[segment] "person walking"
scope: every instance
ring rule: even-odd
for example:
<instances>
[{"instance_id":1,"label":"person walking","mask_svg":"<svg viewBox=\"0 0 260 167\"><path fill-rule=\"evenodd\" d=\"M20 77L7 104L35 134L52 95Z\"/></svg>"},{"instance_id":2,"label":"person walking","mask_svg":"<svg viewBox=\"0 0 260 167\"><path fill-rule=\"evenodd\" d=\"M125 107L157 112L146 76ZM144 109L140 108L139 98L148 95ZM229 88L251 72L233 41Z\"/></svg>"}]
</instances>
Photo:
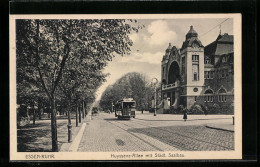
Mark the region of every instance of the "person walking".
<instances>
[{"instance_id":1,"label":"person walking","mask_svg":"<svg viewBox=\"0 0 260 167\"><path fill-rule=\"evenodd\" d=\"M183 112L184 113L183 118L185 122L187 119L187 109L184 109Z\"/></svg>"}]
</instances>

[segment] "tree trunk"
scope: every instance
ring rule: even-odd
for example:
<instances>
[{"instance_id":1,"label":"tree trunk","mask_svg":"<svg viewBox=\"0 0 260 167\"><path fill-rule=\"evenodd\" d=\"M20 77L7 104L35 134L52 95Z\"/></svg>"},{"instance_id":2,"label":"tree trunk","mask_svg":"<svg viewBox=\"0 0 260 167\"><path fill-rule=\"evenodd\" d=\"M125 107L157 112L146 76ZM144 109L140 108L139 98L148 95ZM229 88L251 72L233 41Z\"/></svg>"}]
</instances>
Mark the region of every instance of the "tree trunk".
<instances>
[{"instance_id":1,"label":"tree trunk","mask_svg":"<svg viewBox=\"0 0 260 167\"><path fill-rule=\"evenodd\" d=\"M67 114L68 112L67 116L68 114L68 124L71 125L71 118L70 114L71 106L71 101L69 99L69 104Z\"/></svg>"},{"instance_id":2,"label":"tree trunk","mask_svg":"<svg viewBox=\"0 0 260 167\"><path fill-rule=\"evenodd\" d=\"M35 112L34 105L33 108L33 125L35 125L35 116L36 118Z\"/></svg>"},{"instance_id":3,"label":"tree trunk","mask_svg":"<svg viewBox=\"0 0 260 167\"><path fill-rule=\"evenodd\" d=\"M85 102L85 107L84 105L85 109L85 115L88 115L88 109L87 102Z\"/></svg>"},{"instance_id":4,"label":"tree trunk","mask_svg":"<svg viewBox=\"0 0 260 167\"><path fill-rule=\"evenodd\" d=\"M40 121L41 119L41 115L42 105L39 99L38 100L38 115Z\"/></svg>"},{"instance_id":5,"label":"tree trunk","mask_svg":"<svg viewBox=\"0 0 260 167\"><path fill-rule=\"evenodd\" d=\"M52 152L58 152L58 148L57 133L57 124L56 115L55 100L53 96L51 99L51 124L52 140Z\"/></svg>"},{"instance_id":6,"label":"tree trunk","mask_svg":"<svg viewBox=\"0 0 260 167\"><path fill-rule=\"evenodd\" d=\"M38 108L38 112L39 120L41 120L41 116L42 112L41 109L42 111L41 105L39 105Z\"/></svg>"},{"instance_id":7,"label":"tree trunk","mask_svg":"<svg viewBox=\"0 0 260 167\"><path fill-rule=\"evenodd\" d=\"M85 118L85 114L84 101L82 101L82 118L84 119Z\"/></svg>"},{"instance_id":8,"label":"tree trunk","mask_svg":"<svg viewBox=\"0 0 260 167\"><path fill-rule=\"evenodd\" d=\"M77 102L76 109L76 127L78 127L78 104Z\"/></svg>"},{"instance_id":9,"label":"tree trunk","mask_svg":"<svg viewBox=\"0 0 260 167\"><path fill-rule=\"evenodd\" d=\"M79 123L81 123L81 112L80 101L79 103L79 107L78 105L79 111Z\"/></svg>"}]
</instances>

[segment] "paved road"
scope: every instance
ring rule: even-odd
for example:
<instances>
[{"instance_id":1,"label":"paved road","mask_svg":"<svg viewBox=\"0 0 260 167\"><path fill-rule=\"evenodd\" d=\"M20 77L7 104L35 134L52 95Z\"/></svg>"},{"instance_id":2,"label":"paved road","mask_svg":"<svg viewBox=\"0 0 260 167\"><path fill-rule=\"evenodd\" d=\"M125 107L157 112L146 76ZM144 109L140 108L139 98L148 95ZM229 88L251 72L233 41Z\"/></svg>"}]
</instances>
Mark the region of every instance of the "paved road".
<instances>
[{"instance_id":1,"label":"paved road","mask_svg":"<svg viewBox=\"0 0 260 167\"><path fill-rule=\"evenodd\" d=\"M142 115L139 111L135 119L127 120L118 120L113 114L101 113L93 118L90 122L87 122L81 141L79 145L78 151L83 152L97 152L102 151L106 152L135 151L173 151L175 150L190 151L194 150L201 151L234 150L234 132L212 129L205 127L206 124L215 123L232 124L232 120L231 116L221 115L188 115L188 121L184 122L182 119L182 115L159 114L155 117L151 114L147 112Z\"/></svg>"}]
</instances>

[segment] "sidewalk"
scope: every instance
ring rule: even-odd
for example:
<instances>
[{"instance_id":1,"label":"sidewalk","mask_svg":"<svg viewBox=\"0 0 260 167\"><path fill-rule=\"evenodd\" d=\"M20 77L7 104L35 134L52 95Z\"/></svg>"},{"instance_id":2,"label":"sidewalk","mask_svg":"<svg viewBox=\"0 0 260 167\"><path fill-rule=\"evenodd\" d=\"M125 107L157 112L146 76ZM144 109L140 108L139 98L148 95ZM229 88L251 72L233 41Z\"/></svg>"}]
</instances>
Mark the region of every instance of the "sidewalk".
<instances>
[{"instance_id":1,"label":"sidewalk","mask_svg":"<svg viewBox=\"0 0 260 167\"><path fill-rule=\"evenodd\" d=\"M36 120L35 125L31 123L27 125L20 127L17 128L17 151L20 152L51 152L52 148L51 131L51 119L43 116L41 120ZM68 131L67 126L68 122L67 117L66 115L57 115L57 132L58 146L59 150L60 148L63 144L68 142ZM73 133L73 138L78 132L78 131L75 125L75 115L73 114L72 113L71 118Z\"/></svg>"},{"instance_id":2,"label":"sidewalk","mask_svg":"<svg viewBox=\"0 0 260 167\"><path fill-rule=\"evenodd\" d=\"M62 144L60 149L59 152L71 152L77 150L79 143L80 142L85 128L89 123L91 119L91 115L88 115L84 118L86 119L81 119L82 122L81 123L80 122L78 127L73 127L72 130L72 142L70 143L67 142Z\"/></svg>"}]
</instances>

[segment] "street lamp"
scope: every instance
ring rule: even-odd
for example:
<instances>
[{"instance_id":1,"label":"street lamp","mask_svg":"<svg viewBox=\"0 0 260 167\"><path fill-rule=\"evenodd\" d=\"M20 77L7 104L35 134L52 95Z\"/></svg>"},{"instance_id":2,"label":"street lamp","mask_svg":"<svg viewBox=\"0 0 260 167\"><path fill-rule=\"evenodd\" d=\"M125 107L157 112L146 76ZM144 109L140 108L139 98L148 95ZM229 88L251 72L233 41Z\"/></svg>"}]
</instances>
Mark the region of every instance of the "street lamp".
<instances>
[{"instance_id":1,"label":"street lamp","mask_svg":"<svg viewBox=\"0 0 260 167\"><path fill-rule=\"evenodd\" d=\"M156 84L158 83L158 79L156 78L152 78L152 82L154 86L154 116L156 116Z\"/></svg>"}]
</instances>

